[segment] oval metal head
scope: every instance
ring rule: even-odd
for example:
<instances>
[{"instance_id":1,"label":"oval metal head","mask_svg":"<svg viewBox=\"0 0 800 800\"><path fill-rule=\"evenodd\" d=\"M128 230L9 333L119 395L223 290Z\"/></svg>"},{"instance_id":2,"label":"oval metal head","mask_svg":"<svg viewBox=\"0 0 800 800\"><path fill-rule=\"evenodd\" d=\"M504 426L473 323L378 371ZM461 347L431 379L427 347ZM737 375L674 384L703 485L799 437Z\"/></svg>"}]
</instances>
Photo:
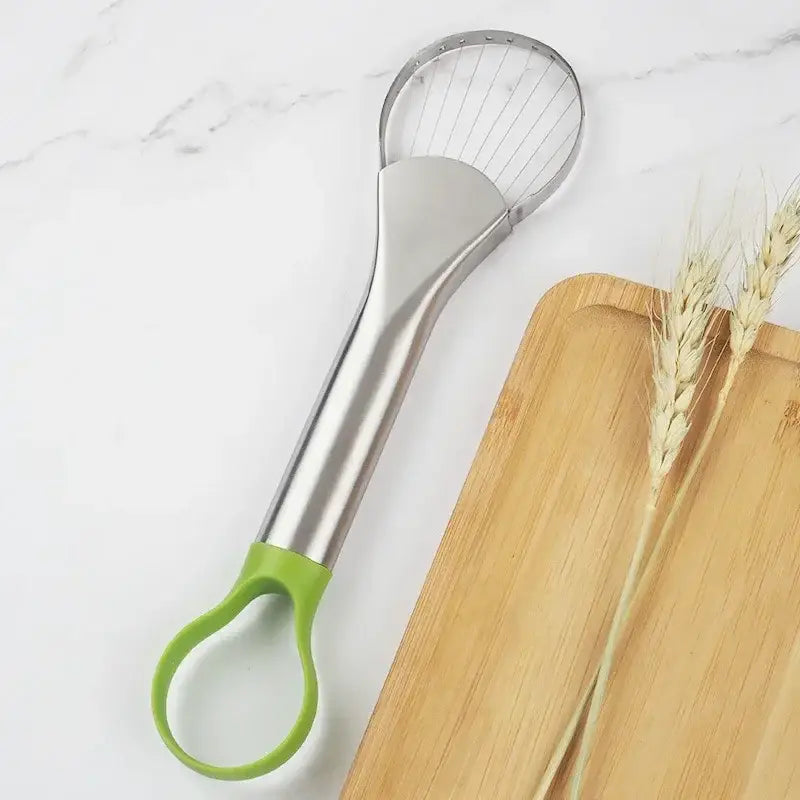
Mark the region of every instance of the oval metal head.
<instances>
[{"instance_id":1,"label":"oval metal head","mask_svg":"<svg viewBox=\"0 0 800 800\"><path fill-rule=\"evenodd\" d=\"M562 184L577 159L584 128L585 109L581 89L573 69L557 51L540 41L507 31L485 30L450 35L423 48L404 65L390 86L381 111L379 129L381 167L404 158L427 155L445 156L466 162L484 173L498 188L507 202L512 226L540 206Z\"/></svg>"}]
</instances>

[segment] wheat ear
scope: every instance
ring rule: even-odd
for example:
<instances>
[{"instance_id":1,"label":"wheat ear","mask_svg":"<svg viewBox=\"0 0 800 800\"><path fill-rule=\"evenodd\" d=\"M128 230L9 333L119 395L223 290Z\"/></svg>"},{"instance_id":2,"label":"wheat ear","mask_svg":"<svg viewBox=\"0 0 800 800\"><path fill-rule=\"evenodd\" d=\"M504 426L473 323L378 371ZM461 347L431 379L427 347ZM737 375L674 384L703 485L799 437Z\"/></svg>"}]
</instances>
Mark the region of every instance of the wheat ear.
<instances>
[{"instance_id":1,"label":"wheat ear","mask_svg":"<svg viewBox=\"0 0 800 800\"><path fill-rule=\"evenodd\" d=\"M634 593L633 599L621 629L634 614L654 575L669 533L716 430L739 368L745 357L754 344L757 333L771 306L778 280L791 265L800 243L800 192L789 197L774 216L764 234L761 249L753 260L746 265L739 294L730 318L731 333L730 344L731 355L724 380L716 401L712 416L676 493L675 499L662 528L656 539ZM595 671L553 753L532 800L546 800L555 778L573 741L597 680L600 667Z\"/></svg>"},{"instance_id":2,"label":"wheat ear","mask_svg":"<svg viewBox=\"0 0 800 800\"><path fill-rule=\"evenodd\" d=\"M791 266L800 243L800 193L793 193L777 209L764 232L760 248L753 259L745 262L740 289L730 314L730 356L724 380L716 399L713 412L678 488L669 512L655 544L644 578L660 552L667 535L673 526L717 428L740 367L755 343L758 332L771 309L779 280Z\"/></svg>"},{"instance_id":3,"label":"wheat ear","mask_svg":"<svg viewBox=\"0 0 800 800\"><path fill-rule=\"evenodd\" d=\"M648 449L649 465L649 489L639 533L604 649L577 759L570 794L571 800L579 800L582 783L601 707L606 691L617 645L652 533L656 507L665 479L676 459L689 428L689 412L701 375L709 326L720 281L721 261L704 248L685 259L663 311L662 328L653 338L653 401L651 411Z\"/></svg>"},{"instance_id":4,"label":"wheat ear","mask_svg":"<svg viewBox=\"0 0 800 800\"><path fill-rule=\"evenodd\" d=\"M730 317L730 358L724 381L717 398L711 418L677 491L675 498L664 524L656 539L636 588L627 615L622 623L622 630L635 611L654 575L670 531L716 430L739 368L755 341L757 333L771 306L778 280L791 265L800 243L800 192L789 197L776 212L764 234L761 249L752 261L745 264L741 288ZM556 776L573 741L597 681L599 670L598 665L550 759L532 800L546 800Z\"/></svg>"},{"instance_id":5,"label":"wheat ear","mask_svg":"<svg viewBox=\"0 0 800 800\"><path fill-rule=\"evenodd\" d=\"M712 415L679 486L667 517L657 539L643 579L647 577L651 564L656 562L667 535L676 520L687 494L717 428L740 367L755 343L757 335L771 308L779 280L790 267L800 244L800 193L793 193L781 204L765 229L760 248L753 259L745 262L740 289L730 314L730 356L724 380L716 399Z\"/></svg>"}]
</instances>

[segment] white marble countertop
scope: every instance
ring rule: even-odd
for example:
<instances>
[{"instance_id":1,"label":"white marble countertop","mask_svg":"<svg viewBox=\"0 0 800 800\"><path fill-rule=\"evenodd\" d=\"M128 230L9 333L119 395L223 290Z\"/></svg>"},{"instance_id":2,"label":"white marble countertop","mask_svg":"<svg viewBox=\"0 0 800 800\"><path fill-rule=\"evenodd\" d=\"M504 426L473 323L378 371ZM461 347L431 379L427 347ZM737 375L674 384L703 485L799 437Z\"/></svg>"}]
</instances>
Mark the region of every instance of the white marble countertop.
<instances>
[{"instance_id":1,"label":"white marble countertop","mask_svg":"<svg viewBox=\"0 0 800 800\"><path fill-rule=\"evenodd\" d=\"M671 3L442 0L393 4L354 0L275 3L258 0L79 0L24 3L0 4L0 538L0 594L5 610L0 727L0 796L19 798L264 798L326 800L337 796L527 321L544 290L570 273L601 271L665 285L695 205L710 224L732 208L734 221L752 224L767 195L783 189L800 170L800 13L796 0L681 0ZM515 29L554 45L571 61L584 85L588 135L575 174L558 198L523 226L459 290L439 322L353 527L317 619L315 646L322 683L320 718L309 742L284 770L250 784L221 784L191 773L168 755L151 724L148 695L153 666L172 632L221 597L234 578L363 289L373 247L377 113L391 77L410 53L444 33L482 27ZM300 683L285 624L277 633L281 650L251 618L239 635L205 653L183 683L175 715L188 743L204 755L235 761L257 756L284 731L299 700ZM773 319L800 328L800 272L785 282Z\"/></svg>"}]
</instances>

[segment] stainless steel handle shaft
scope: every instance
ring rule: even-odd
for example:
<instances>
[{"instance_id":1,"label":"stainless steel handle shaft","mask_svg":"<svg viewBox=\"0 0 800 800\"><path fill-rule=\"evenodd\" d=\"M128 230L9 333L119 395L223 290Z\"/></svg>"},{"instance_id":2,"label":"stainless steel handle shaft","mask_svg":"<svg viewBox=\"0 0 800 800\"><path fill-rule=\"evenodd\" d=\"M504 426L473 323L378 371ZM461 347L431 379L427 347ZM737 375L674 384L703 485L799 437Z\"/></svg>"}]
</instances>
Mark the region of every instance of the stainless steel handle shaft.
<instances>
[{"instance_id":1,"label":"stainless steel handle shaft","mask_svg":"<svg viewBox=\"0 0 800 800\"><path fill-rule=\"evenodd\" d=\"M440 157L420 157L396 162L380 170L378 182L378 237L375 262L368 290L313 409L270 508L259 531L258 540L296 551L331 569L336 560L432 328L444 304L467 275L511 231L507 206L495 186L480 172L462 162Z\"/></svg>"}]
</instances>

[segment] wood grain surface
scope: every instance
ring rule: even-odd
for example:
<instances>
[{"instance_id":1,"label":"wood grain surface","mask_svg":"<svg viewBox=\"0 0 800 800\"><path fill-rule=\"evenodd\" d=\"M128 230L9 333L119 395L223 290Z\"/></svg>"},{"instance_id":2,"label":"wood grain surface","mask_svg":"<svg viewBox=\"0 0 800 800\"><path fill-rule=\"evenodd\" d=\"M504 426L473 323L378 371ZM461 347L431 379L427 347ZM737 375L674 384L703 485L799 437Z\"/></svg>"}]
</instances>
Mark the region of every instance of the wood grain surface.
<instances>
[{"instance_id":1,"label":"wood grain surface","mask_svg":"<svg viewBox=\"0 0 800 800\"><path fill-rule=\"evenodd\" d=\"M523 800L530 797L558 738L597 663L638 528L646 482L646 412L650 369L648 312L655 290L608 276L578 276L553 287L536 309L464 486L341 796L350 800ZM717 434L651 588L624 638L602 713L583 797L615 800L662 798L737 798L771 800L800 796L800 333L766 325L736 385ZM700 432L724 365L724 342L717 344L722 359L699 402L691 437ZM565 797L564 774L550 797ZM687 447L671 478L685 469Z\"/></svg>"}]
</instances>

